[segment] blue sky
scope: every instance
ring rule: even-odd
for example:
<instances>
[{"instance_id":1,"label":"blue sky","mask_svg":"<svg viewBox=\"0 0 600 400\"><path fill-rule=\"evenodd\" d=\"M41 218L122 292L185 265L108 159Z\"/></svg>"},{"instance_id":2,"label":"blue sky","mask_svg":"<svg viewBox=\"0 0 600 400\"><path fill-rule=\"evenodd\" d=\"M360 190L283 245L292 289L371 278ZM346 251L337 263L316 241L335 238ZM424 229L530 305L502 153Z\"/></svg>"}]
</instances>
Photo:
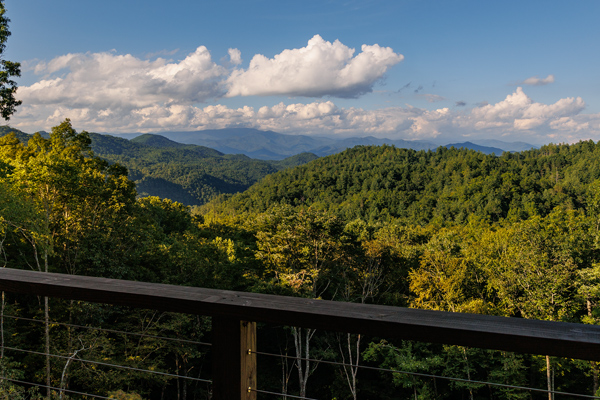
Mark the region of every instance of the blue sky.
<instances>
[{"instance_id":1,"label":"blue sky","mask_svg":"<svg viewBox=\"0 0 600 400\"><path fill-rule=\"evenodd\" d=\"M527 1L301 1L202 1L106 0L101 2L65 0L5 0L12 33L4 57L22 63L23 71L18 96L24 103L8 123L25 131L47 130L69 116L77 129L110 133L196 130L243 126L286 133L328 136L371 136L410 139L443 140L492 138L509 141L520 140L539 143L600 139L599 13L600 1L557 2Z\"/></svg>"}]
</instances>

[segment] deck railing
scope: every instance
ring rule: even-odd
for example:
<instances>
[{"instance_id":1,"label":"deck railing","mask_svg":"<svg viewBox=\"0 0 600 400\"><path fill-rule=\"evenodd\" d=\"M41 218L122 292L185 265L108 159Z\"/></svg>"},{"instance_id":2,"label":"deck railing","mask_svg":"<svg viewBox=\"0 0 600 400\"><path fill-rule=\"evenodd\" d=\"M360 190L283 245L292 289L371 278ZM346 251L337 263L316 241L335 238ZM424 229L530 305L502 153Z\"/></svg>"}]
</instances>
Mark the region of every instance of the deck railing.
<instances>
[{"instance_id":1,"label":"deck railing","mask_svg":"<svg viewBox=\"0 0 600 400\"><path fill-rule=\"evenodd\" d=\"M256 329L257 322L393 338L506 351L600 361L600 326L499 317L482 315L422 310L376 305L349 303L170 285L9 269L0 269L0 290L8 292L183 313L212 317L213 343L212 393L215 400L255 399L257 394Z\"/></svg>"}]
</instances>

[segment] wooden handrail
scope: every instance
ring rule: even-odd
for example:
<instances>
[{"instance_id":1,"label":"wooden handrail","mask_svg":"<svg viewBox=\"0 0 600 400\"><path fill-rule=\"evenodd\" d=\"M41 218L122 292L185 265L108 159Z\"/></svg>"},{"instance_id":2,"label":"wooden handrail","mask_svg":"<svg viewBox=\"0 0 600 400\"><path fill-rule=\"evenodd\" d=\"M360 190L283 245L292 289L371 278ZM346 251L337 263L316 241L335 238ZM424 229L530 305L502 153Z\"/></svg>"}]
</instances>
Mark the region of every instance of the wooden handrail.
<instances>
[{"instance_id":1,"label":"wooden handrail","mask_svg":"<svg viewBox=\"0 0 600 400\"><path fill-rule=\"evenodd\" d=\"M180 286L10 269L0 269L0 290L69 299L211 316L218 316L241 320L363 334L439 343L600 361L600 326L573 323L555 322L462 313L422 310L388 306L350 303L262 294Z\"/></svg>"},{"instance_id":2,"label":"wooden handrail","mask_svg":"<svg viewBox=\"0 0 600 400\"><path fill-rule=\"evenodd\" d=\"M376 336L517 352L600 361L600 326L573 323L555 322L462 313L422 310L388 306L361 304L201 288L188 287L82 276L38 272L3 268L0 272L0 290L11 292L167 311L211 316L223 326L240 327L240 321L260 322L344 332L368 334ZM242 330L233 333L239 340L235 347L239 349L248 333ZM243 386L238 378L237 391Z\"/></svg>"}]
</instances>

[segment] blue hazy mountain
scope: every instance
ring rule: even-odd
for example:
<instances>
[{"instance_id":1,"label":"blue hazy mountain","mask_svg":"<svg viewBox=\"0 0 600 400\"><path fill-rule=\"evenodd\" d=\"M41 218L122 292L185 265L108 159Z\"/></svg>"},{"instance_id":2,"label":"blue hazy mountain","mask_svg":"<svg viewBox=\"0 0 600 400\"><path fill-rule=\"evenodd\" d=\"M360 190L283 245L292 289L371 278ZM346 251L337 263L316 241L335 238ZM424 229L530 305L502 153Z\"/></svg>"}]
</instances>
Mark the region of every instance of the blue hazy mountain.
<instances>
[{"instance_id":1,"label":"blue hazy mountain","mask_svg":"<svg viewBox=\"0 0 600 400\"><path fill-rule=\"evenodd\" d=\"M508 142L492 139L485 139L483 140L473 140L472 143L483 146L499 148L505 151L515 152L519 152L538 148L540 147L531 144L519 141L517 142Z\"/></svg>"},{"instance_id":2,"label":"blue hazy mountain","mask_svg":"<svg viewBox=\"0 0 600 400\"><path fill-rule=\"evenodd\" d=\"M320 156L335 154L358 145L393 145L400 148L408 148L416 150L427 150L439 147L440 143L418 140L402 140L384 139L372 137L331 138L318 136L296 135L290 135L269 131L262 131L250 128L230 128L226 129L180 132L163 132L153 136L161 136L173 142L209 147L225 154L243 154L251 158L267 160L280 160L301 153L308 152ZM537 147L521 142L511 143L494 140L450 143L448 146L473 149L488 154L494 153L500 155L504 151L521 151ZM132 139L141 136L143 134L121 134L117 136Z\"/></svg>"},{"instance_id":3,"label":"blue hazy mountain","mask_svg":"<svg viewBox=\"0 0 600 400\"><path fill-rule=\"evenodd\" d=\"M485 154L494 154L498 156L502 154L506 150L499 148L495 147L491 147L479 145L471 142L464 142L462 143L453 143L445 145L445 147L449 148L453 147L458 149L459 148L463 148L477 151L481 152Z\"/></svg>"}]
</instances>

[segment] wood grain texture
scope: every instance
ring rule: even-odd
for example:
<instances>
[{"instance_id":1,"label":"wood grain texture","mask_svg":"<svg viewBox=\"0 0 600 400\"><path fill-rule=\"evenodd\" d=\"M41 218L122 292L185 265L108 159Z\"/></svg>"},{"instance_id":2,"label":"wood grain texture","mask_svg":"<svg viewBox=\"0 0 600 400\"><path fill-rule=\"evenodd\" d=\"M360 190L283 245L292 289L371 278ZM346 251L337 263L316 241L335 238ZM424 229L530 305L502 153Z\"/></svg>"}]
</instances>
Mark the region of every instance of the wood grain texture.
<instances>
[{"instance_id":1,"label":"wood grain texture","mask_svg":"<svg viewBox=\"0 0 600 400\"><path fill-rule=\"evenodd\" d=\"M240 347L241 361L240 366L241 370L242 400L256 400L257 396L257 392L249 389L258 389L257 384L257 355L251 351L257 351L256 322L240 321L240 334L241 338L240 343Z\"/></svg>"},{"instance_id":2,"label":"wood grain texture","mask_svg":"<svg viewBox=\"0 0 600 400\"><path fill-rule=\"evenodd\" d=\"M0 269L0 289L5 291L137 307L234 319L238 321L252 321L372 335L384 338L395 338L484 348L600 361L600 326L499 317L472 314L422 310L386 306L358 304L259 294L138 282L7 269Z\"/></svg>"}]
</instances>

